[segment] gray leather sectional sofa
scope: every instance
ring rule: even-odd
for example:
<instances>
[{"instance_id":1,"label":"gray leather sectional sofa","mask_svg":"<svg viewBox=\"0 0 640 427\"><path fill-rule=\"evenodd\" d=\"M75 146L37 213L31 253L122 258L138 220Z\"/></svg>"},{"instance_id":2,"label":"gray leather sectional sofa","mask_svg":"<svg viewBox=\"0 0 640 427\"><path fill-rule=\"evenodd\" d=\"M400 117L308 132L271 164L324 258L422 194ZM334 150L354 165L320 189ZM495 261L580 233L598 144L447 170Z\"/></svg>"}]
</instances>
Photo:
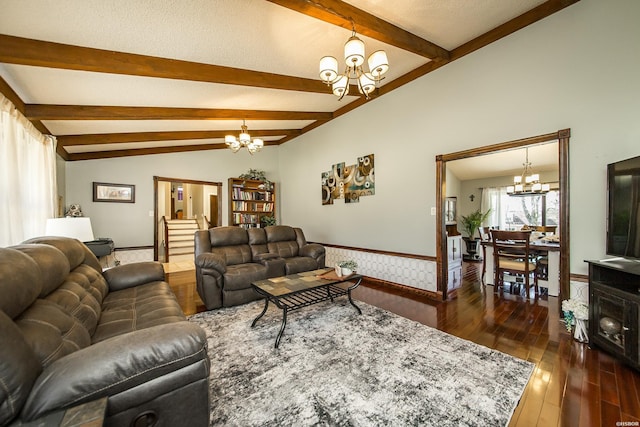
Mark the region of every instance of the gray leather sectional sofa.
<instances>
[{"instance_id":1,"label":"gray leather sectional sofa","mask_svg":"<svg viewBox=\"0 0 640 427\"><path fill-rule=\"evenodd\" d=\"M321 244L307 243L302 229L283 225L276 225L263 228L244 229L239 227L218 227L195 232L195 259L197 291L208 310L242 304L261 298L253 289L250 282L264 279L314 270L325 266L325 249Z\"/></svg>"},{"instance_id":2,"label":"gray leather sectional sofa","mask_svg":"<svg viewBox=\"0 0 640 427\"><path fill-rule=\"evenodd\" d=\"M169 286L164 280L162 264L149 262L118 266L103 273L95 256L82 242L67 238L47 237L33 239L22 244L0 250L0 426L21 425L82 404L107 397L105 426L147 425L168 426L207 426L209 422L209 363L205 334L199 327L187 321Z\"/></svg>"}]
</instances>

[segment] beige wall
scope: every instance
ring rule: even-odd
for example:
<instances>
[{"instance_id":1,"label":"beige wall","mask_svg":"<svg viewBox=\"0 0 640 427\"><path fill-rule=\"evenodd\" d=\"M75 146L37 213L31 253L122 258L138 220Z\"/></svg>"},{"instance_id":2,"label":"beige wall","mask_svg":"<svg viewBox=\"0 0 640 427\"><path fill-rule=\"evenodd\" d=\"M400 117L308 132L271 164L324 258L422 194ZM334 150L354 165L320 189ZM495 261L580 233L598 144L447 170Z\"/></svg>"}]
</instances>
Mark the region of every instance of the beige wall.
<instances>
[{"instance_id":1,"label":"beige wall","mask_svg":"<svg viewBox=\"0 0 640 427\"><path fill-rule=\"evenodd\" d=\"M282 146L280 156L283 193L282 205L283 221L304 227L309 239L323 242L435 256L435 217L430 215L430 208L435 206L435 155L552 132L565 128L572 128L570 148L571 272L586 274L584 259L605 257L606 164L640 154L640 122L636 119L640 106L640 55L636 54L640 31L637 20L640 15L640 2L629 0L617 1L613 4L596 0L584 0L548 18L400 88ZM320 201L319 175L333 163L354 160L356 156L374 152L376 163L376 196L361 199L360 204L322 206Z\"/></svg>"},{"instance_id":2,"label":"beige wall","mask_svg":"<svg viewBox=\"0 0 640 427\"><path fill-rule=\"evenodd\" d=\"M640 1L620 0L613 3L596 0L583 0L569 8L398 89L277 148L268 147L256 156L219 150L213 151L66 163L66 191L67 203L81 203L85 212L92 217L96 235L111 236L119 247L153 244L153 223L147 212L153 209L152 175L223 182L223 220L226 225L226 180L251 168L263 169L278 185L278 222L303 227L308 240L358 247L435 256L435 216L430 216L430 208L435 206L435 155L557 131L564 128L572 128L570 148L571 273L587 273L583 260L605 256L606 164L640 154L640 121L636 120L640 105L640 56L636 54L640 31L637 20L640 15ZM337 162L355 163L358 156L375 153L376 196L362 198L358 204L321 205L320 175ZM136 205L91 202L91 181L136 184Z\"/></svg>"}]
</instances>

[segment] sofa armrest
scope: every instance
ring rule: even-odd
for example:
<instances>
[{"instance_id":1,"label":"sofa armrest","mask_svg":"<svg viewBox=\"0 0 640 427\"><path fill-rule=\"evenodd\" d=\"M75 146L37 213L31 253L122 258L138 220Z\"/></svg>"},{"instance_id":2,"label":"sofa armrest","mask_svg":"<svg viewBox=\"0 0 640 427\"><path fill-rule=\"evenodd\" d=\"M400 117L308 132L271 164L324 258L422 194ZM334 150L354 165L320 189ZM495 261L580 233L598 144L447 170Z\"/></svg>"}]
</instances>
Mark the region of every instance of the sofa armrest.
<instances>
[{"instance_id":1,"label":"sofa armrest","mask_svg":"<svg viewBox=\"0 0 640 427\"><path fill-rule=\"evenodd\" d=\"M103 272L103 275L109 286L110 291L115 291L138 286L155 281L165 281L165 275L163 267L161 263L153 261L147 262L140 262L122 265L112 268Z\"/></svg>"},{"instance_id":2,"label":"sofa armrest","mask_svg":"<svg viewBox=\"0 0 640 427\"><path fill-rule=\"evenodd\" d=\"M185 321L147 328L115 337L92 345L59 359L47 367L37 380L22 411L22 419L33 420L51 411L66 408L107 396L112 396L122 393L126 394L127 404L133 407L198 379L187 375L179 376L179 380L174 379L172 384L157 380L191 365L205 363L198 376L208 378L209 368L206 337L203 330L195 324ZM137 389L137 393L132 393L131 389Z\"/></svg>"},{"instance_id":3,"label":"sofa armrest","mask_svg":"<svg viewBox=\"0 0 640 427\"><path fill-rule=\"evenodd\" d=\"M313 258L317 260L323 255L325 254L325 249L322 245L315 243L311 243L305 245L301 247L299 252L300 256L304 256Z\"/></svg>"},{"instance_id":4,"label":"sofa armrest","mask_svg":"<svg viewBox=\"0 0 640 427\"><path fill-rule=\"evenodd\" d=\"M282 276L285 274L285 270L286 260L282 258L277 254L273 253L265 253L254 256L254 262L259 263L267 267L267 278L270 278Z\"/></svg>"},{"instance_id":5,"label":"sofa armrest","mask_svg":"<svg viewBox=\"0 0 640 427\"><path fill-rule=\"evenodd\" d=\"M226 259L219 255L211 253L202 253L195 258L195 263L196 267L207 269L213 269L223 274L226 272L227 268Z\"/></svg>"}]
</instances>

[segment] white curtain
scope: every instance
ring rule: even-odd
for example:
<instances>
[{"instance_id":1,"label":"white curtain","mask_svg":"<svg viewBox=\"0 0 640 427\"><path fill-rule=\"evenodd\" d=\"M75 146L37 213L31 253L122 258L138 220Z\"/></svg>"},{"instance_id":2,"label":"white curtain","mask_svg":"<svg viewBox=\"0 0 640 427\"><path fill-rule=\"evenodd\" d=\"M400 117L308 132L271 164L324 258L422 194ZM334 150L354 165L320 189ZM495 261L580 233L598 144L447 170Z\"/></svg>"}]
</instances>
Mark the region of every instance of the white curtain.
<instances>
[{"instance_id":1,"label":"white curtain","mask_svg":"<svg viewBox=\"0 0 640 427\"><path fill-rule=\"evenodd\" d=\"M492 209L489 215L483 226L498 227L501 229L505 229L506 225L505 219L506 215L503 211L503 205L502 200L506 195L506 188L497 188L492 187L488 188L483 188L481 198L481 211L485 213L488 209Z\"/></svg>"},{"instance_id":2,"label":"white curtain","mask_svg":"<svg viewBox=\"0 0 640 427\"><path fill-rule=\"evenodd\" d=\"M46 219L56 216L57 197L56 172L56 143L55 138L41 134L15 107L7 98L0 94L0 247L17 244L29 238L44 235Z\"/></svg>"}]
</instances>

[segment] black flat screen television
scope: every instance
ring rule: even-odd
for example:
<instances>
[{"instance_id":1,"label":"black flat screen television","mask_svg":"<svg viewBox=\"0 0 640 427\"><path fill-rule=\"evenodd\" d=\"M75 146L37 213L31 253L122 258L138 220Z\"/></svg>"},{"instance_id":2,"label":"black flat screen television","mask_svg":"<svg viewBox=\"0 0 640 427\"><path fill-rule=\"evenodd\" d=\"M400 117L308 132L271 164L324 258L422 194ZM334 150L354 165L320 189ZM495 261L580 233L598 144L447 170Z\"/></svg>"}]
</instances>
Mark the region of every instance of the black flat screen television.
<instances>
[{"instance_id":1,"label":"black flat screen television","mask_svg":"<svg viewBox=\"0 0 640 427\"><path fill-rule=\"evenodd\" d=\"M607 254L612 255L640 259L640 156L610 164L607 169L608 182L607 241Z\"/></svg>"}]
</instances>

